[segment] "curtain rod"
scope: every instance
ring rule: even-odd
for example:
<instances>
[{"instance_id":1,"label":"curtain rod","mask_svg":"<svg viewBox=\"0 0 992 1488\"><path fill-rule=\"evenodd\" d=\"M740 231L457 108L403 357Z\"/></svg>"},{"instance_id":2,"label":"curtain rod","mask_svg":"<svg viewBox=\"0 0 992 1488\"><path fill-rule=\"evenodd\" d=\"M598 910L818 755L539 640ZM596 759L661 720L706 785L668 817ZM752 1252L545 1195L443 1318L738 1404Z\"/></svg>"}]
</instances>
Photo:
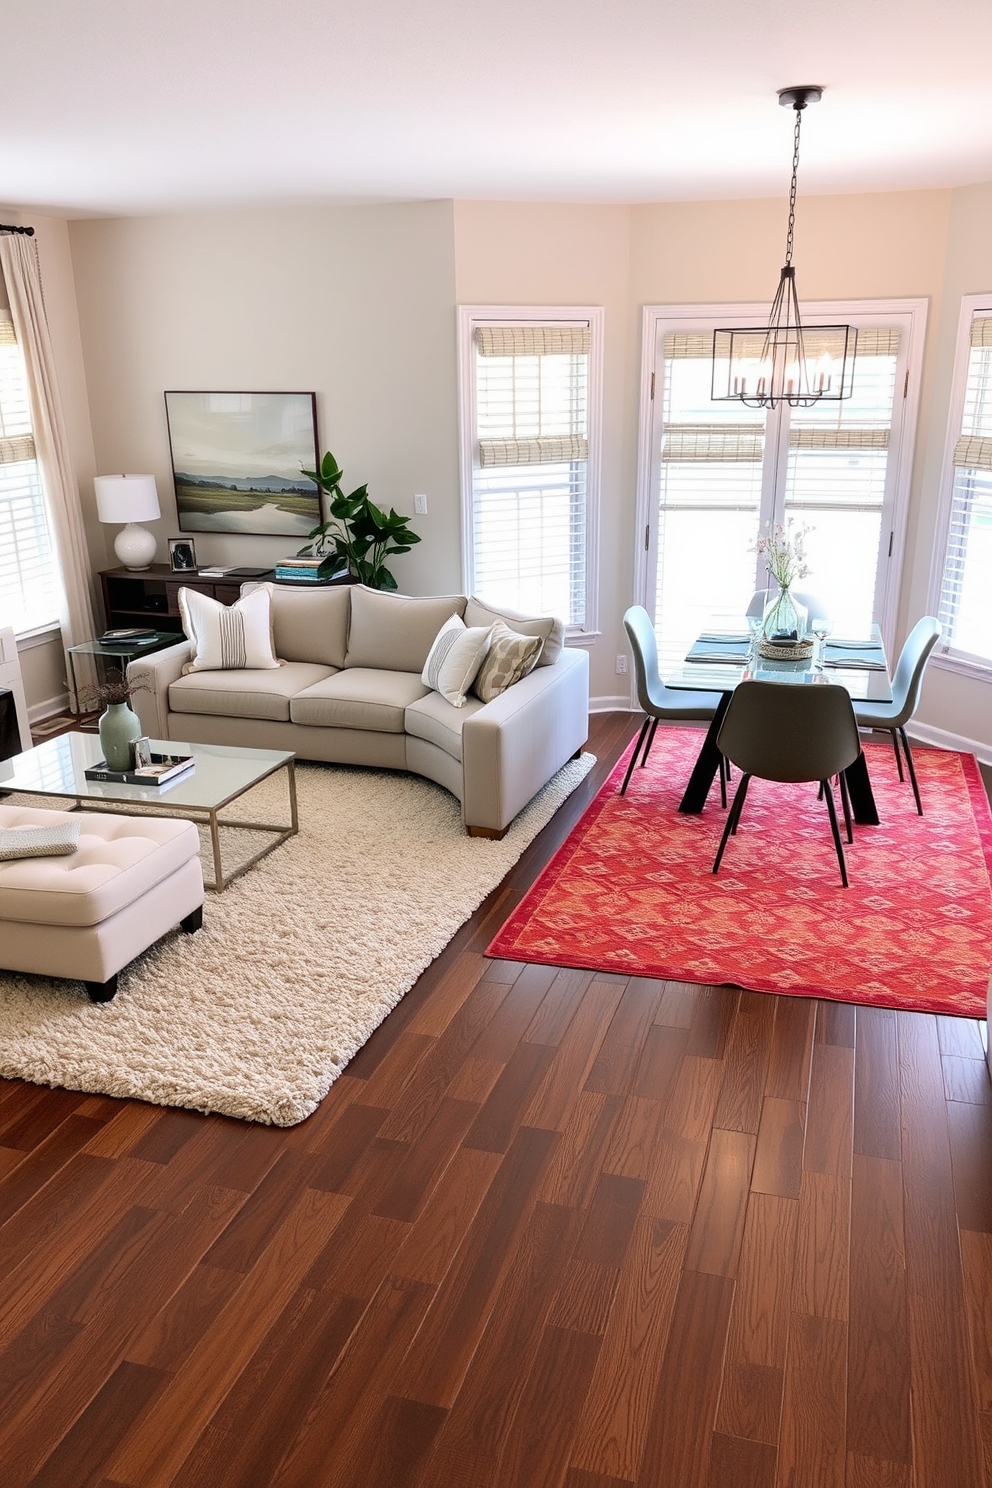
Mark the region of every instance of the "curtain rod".
<instances>
[{"instance_id":1,"label":"curtain rod","mask_svg":"<svg viewBox=\"0 0 992 1488\"><path fill-rule=\"evenodd\" d=\"M35 232L34 228L30 226L24 226L0 224L0 233L9 233L33 236Z\"/></svg>"}]
</instances>

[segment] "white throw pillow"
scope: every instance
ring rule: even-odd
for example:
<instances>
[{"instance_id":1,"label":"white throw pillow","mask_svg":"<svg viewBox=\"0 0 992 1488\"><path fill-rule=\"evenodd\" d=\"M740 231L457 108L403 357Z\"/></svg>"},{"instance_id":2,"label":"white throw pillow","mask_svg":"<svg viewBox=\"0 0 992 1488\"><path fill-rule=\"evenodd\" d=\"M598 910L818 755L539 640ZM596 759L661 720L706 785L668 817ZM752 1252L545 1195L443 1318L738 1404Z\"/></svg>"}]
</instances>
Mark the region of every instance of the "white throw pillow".
<instances>
[{"instance_id":1,"label":"white throw pillow","mask_svg":"<svg viewBox=\"0 0 992 1488\"><path fill-rule=\"evenodd\" d=\"M485 703L490 703L509 687L535 669L544 642L541 636L522 636L498 619L489 633L489 649L476 676L472 692Z\"/></svg>"},{"instance_id":2,"label":"white throw pillow","mask_svg":"<svg viewBox=\"0 0 992 1488\"><path fill-rule=\"evenodd\" d=\"M266 587L255 588L228 607L200 592L183 587L177 593L184 632L194 647L194 655L184 670L270 669L283 665L274 654L271 595Z\"/></svg>"},{"instance_id":3,"label":"white throw pillow","mask_svg":"<svg viewBox=\"0 0 992 1488\"><path fill-rule=\"evenodd\" d=\"M465 706L468 692L488 651L491 627L467 628L459 616L453 615L444 624L433 642L422 673L422 681L456 707Z\"/></svg>"}]
</instances>

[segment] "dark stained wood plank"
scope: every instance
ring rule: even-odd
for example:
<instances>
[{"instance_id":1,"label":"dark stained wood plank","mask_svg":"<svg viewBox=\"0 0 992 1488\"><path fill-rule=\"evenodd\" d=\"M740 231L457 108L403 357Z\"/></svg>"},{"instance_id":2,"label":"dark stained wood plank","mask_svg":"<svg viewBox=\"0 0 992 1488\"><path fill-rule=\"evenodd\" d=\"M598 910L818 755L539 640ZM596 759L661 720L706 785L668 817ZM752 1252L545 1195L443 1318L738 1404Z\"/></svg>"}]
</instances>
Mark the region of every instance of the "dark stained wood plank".
<instances>
[{"instance_id":1,"label":"dark stained wood plank","mask_svg":"<svg viewBox=\"0 0 992 1488\"><path fill-rule=\"evenodd\" d=\"M181 1367L201 1336L230 1301L242 1280L238 1273L201 1265L197 1265L161 1310L152 1315L133 1341L128 1344L126 1354L127 1360L175 1373Z\"/></svg>"},{"instance_id":2,"label":"dark stained wood plank","mask_svg":"<svg viewBox=\"0 0 992 1488\"><path fill-rule=\"evenodd\" d=\"M981 1105L952 1101L947 1106L954 1191L959 1222L964 1229L992 1233L992 1105Z\"/></svg>"},{"instance_id":3,"label":"dark stained wood plank","mask_svg":"<svg viewBox=\"0 0 992 1488\"><path fill-rule=\"evenodd\" d=\"M776 1454L774 1446L718 1434L713 1437L709 1477L706 1488L774 1488Z\"/></svg>"},{"instance_id":4,"label":"dark stained wood plank","mask_svg":"<svg viewBox=\"0 0 992 1488\"><path fill-rule=\"evenodd\" d=\"M24 1086L24 1094L10 1102L10 1108L0 1108L0 1143L5 1146L29 1152L50 1137L62 1123L74 1114L85 1097L79 1091L53 1090L46 1093L44 1089L32 1086Z\"/></svg>"},{"instance_id":5,"label":"dark stained wood plank","mask_svg":"<svg viewBox=\"0 0 992 1488\"><path fill-rule=\"evenodd\" d=\"M700 987L693 1020L689 1030L687 1054L715 1060L723 1060L729 1035L741 993L739 989L727 986Z\"/></svg>"},{"instance_id":6,"label":"dark stained wood plank","mask_svg":"<svg viewBox=\"0 0 992 1488\"><path fill-rule=\"evenodd\" d=\"M421 1465L429 1453L447 1414L443 1409L389 1395L363 1438L358 1441L346 1460L336 1464L335 1475L342 1488L365 1488L370 1483L379 1488L409 1488L419 1477Z\"/></svg>"},{"instance_id":7,"label":"dark stained wood plank","mask_svg":"<svg viewBox=\"0 0 992 1488\"><path fill-rule=\"evenodd\" d=\"M560 1206L538 1203L522 1234L493 1306L491 1321L481 1339L439 1438L440 1461L487 1460L494 1463L506 1438L526 1383L521 1364L535 1355L553 1301L562 1267L568 1263L579 1215Z\"/></svg>"},{"instance_id":8,"label":"dark stained wood plank","mask_svg":"<svg viewBox=\"0 0 992 1488\"><path fill-rule=\"evenodd\" d=\"M663 1144L667 1102L640 1097L633 1097L624 1100L611 1132L609 1145L603 1161L604 1171L631 1178L648 1179L655 1169L659 1147Z\"/></svg>"},{"instance_id":9,"label":"dark stained wood plank","mask_svg":"<svg viewBox=\"0 0 992 1488\"><path fill-rule=\"evenodd\" d=\"M670 981L665 983L655 1016L655 1022L661 1025L689 1030L692 1025L699 997L700 988L694 984Z\"/></svg>"},{"instance_id":10,"label":"dark stained wood plank","mask_svg":"<svg viewBox=\"0 0 992 1488\"><path fill-rule=\"evenodd\" d=\"M717 1431L732 1438L741 1437L774 1445L778 1440L790 1313L790 1294L795 1262L798 1216L798 1202L773 1195L752 1193L749 1201L728 1339L723 1385L717 1418Z\"/></svg>"},{"instance_id":11,"label":"dark stained wood plank","mask_svg":"<svg viewBox=\"0 0 992 1488\"><path fill-rule=\"evenodd\" d=\"M682 1061L668 1101L666 1116L666 1129L678 1135L694 1140L707 1140L712 1127L723 1074L723 1060L687 1054Z\"/></svg>"},{"instance_id":12,"label":"dark stained wood plank","mask_svg":"<svg viewBox=\"0 0 992 1488\"><path fill-rule=\"evenodd\" d=\"M846 1322L848 1315L850 1252L850 1182L830 1174L804 1172L799 1197L794 1306L799 1314Z\"/></svg>"},{"instance_id":13,"label":"dark stained wood plank","mask_svg":"<svg viewBox=\"0 0 992 1488\"><path fill-rule=\"evenodd\" d=\"M992 1082L989 1077L988 1065L984 1059L965 1058L954 1055L943 1055L942 1061L946 1099L985 1105L992 1104Z\"/></svg>"},{"instance_id":14,"label":"dark stained wood plank","mask_svg":"<svg viewBox=\"0 0 992 1488\"><path fill-rule=\"evenodd\" d=\"M508 1061L485 1103L478 1112L464 1140L465 1147L505 1153L521 1123L525 1112L542 1083L555 1055L555 1049L547 1045L520 1043Z\"/></svg>"},{"instance_id":15,"label":"dark stained wood plank","mask_svg":"<svg viewBox=\"0 0 992 1488\"><path fill-rule=\"evenodd\" d=\"M849 1451L847 1458L845 1488L916 1488L912 1465L886 1462Z\"/></svg>"},{"instance_id":16,"label":"dark stained wood plank","mask_svg":"<svg viewBox=\"0 0 992 1488\"><path fill-rule=\"evenodd\" d=\"M445 1173L445 1180L429 1197L416 1225L412 1226L392 1260L390 1269L392 1274L434 1285L446 1274L500 1168L502 1155L460 1148Z\"/></svg>"},{"instance_id":17,"label":"dark stained wood plank","mask_svg":"<svg viewBox=\"0 0 992 1488\"><path fill-rule=\"evenodd\" d=\"M643 1456L654 1403L654 1382L665 1350L687 1239L687 1227L641 1216L636 1223L587 1398L583 1419L572 1450L572 1463L596 1481L635 1481Z\"/></svg>"},{"instance_id":18,"label":"dark stained wood plank","mask_svg":"<svg viewBox=\"0 0 992 1488\"><path fill-rule=\"evenodd\" d=\"M334 1127L335 1139L327 1151L323 1140L320 1145L321 1162L317 1167L312 1181L314 1186L330 1192L347 1192L355 1186L351 1181L357 1167L390 1114L388 1108L365 1105L361 1100L349 1104Z\"/></svg>"},{"instance_id":19,"label":"dark stained wood plank","mask_svg":"<svg viewBox=\"0 0 992 1488\"><path fill-rule=\"evenodd\" d=\"M605 1164L605 1155L611 1143L613 1128L622 1107L621 1097L606 1097L598 1093L583 1090L578 1096L540 1188L539 1197L547 1202L558 1203L574 1208L585 1208Z\"/></svg>"},{"instance_id":20,"label":"dark stained wood plank","mask_svg":"<svg viewBox=\"0 0 992 1488\"><path fill-rule=\"evenodd\" d=\"M853 1118L854 1052L852 1047L825 1042L814 1044L807 1111L807 1123L803 1162L804 1170L850 1178L853 1147Z\"/></svg>"},{"instance_id":21,"label":"dark stained wood plank","mask_svg":"<svg viewBox=\"0 0 992 1488\"><path fill-rule=\"evenodd\" d=\"M571 1467L568 1471L563 1481L563 1488L636 1488L632 1481L597 1473L591 1473L579 1468Z\"/></svg>"},{"instance_id":22,"label":"dark stained wood plank","mask_svg":"<svg viewBox=\"0 0 992 1488\"><path fill-rule=\"evenodd\" d=\"M591 971L567 969L558 972L523 1036L524 1042L558 1046L594 977Z\"/></svg>"},{"instance_id":23,"label":"dark stained wood plank","mask_svg":"<svg viewBox=\"0 0 992 1488\"><path fill-rule=\"evenodd\" d=\"M960 1235L966 1303L973 1364L980 1412L992 1414L992 1237L988 1233L974 1232L962 1229Z\"/></svg>"},{"instance_id":24,"label":"dark stained wood plank","mask_svg":"<svg viewBox=\"0 0 992 1488\"><path fill-rule=\"evenodd\" d=\"M746 1131L724 1131L714 1128L700 1187L696 1210L690 1231L685 1262L686 1269L723 1276L736 1275L750 1185L756 1138Z\"/></svg>"},{"instance_id":25,"label":"dark stained wood plank","mask_svg":"<svg viewBox=\"0 0 992 1488\"><path fill-rule=\"evenodd\" d=\"M938 1016L935 1021L939 1046L941 1054L980 1059L984 1057L984 1048L978 1020L947 1016L943 1017Z\"/></svg>"},{"instance_id":26,"label":"dark stained wood plank","mask_svg":"<svg viewBox=\"0 0 992 1488\"><path fill-rule=\"evenodd\" d=\"M138 1418L168 1376L161 1371L131 1363L121 1363L80 1417L31 1479L32 1488L85 1488L101 1475L103 1465L124 1434Z\"/></svg>"},{"instance_id":27,"label":"dark stained wood plank","mask_svg":"<svg viewBox=\"0 0 992 1488\"><path fill-rule=\"evenodd\" d=\"M571 1443L578 1427L601 1340L582 1333L547 1327L524 1386L512 1426L496 1464L497 1480L508 1488L532 1488L537 1482L552 1488L563 1479Z\"/></svg>"},{"instance_id":28,"label":"dark stained wood plank","mask_svg":"<svg viewBox=\"0 0 992 1488\"><path fill-rule=\"evenodd\" d=\"M982 1488L982 1452L978 1423L971 1403L975 1396L960 1257L946 1110L979 1110L945 1102L936 1021L928 1016L898 1015L903 1130L904 1216L912 1400L913 1458L918 1482L948 1481L963 1488Z\"/></svg>"},{"instance_id":29,"label":"dark stained wood plank","mask_svg":"<svg viewBox=\"0 0 992 1488\"><path fill-rule=\"evenodd\" d=\"M472 1047L474 1057L506 1063L513 1055L556 978L557 968L532 965L527 967L513 983L501 1001L497 1012Z\"/></svg>"},{"instance_id":30,"label":"dark stained wood plank","mask_svg":"<svg viewBox=\"0 0 992 1488\"><path fill-rule=\"evenodd\" d=\"M692 1223L707 1153L707 1142L702 1139L693 1139L665 1130L659 1146L653 1170L649 1179L644 1211L656 1218L676 1223Z\"/></svg>"},{"instance_id":31,"label":"dark stained wood plank","mask_svg":"<svg viewBox=\"0 0 992 1488\"><path fill-rule=\"evenodd\" d=\"M310 1187L321 1161L320 1157L294 1153L283 1153L254 1192L240 1205L236 1214L203 1258L205 1264L247 1273L265 1251L300 1190Z\"/></svg>"},{"instance_id":32,"label":"dark stained wood plank","mask_svg":"<svg viewBox=\"0 0 992 1488\"><path fill-rule=\"evenodd\" d=\"M411 1144L398 1170L374 1204L373 1214L400 1220L413 1221L478 1114L479 1108L472 1103L443 1099L434 1118L418 1140Z\"/></svg>"},{"instance_id":33,"label":"dark stained wood plank","mask_svg":"<svg viewBox=\"0 0 992 1488\"><path fill-rule=\"evenodd\" d=\"M634 1079L632 1088L635 1095L663 1103L669 1098L687 1046L688 1030L660 1024L656 1022L648 1030L641 1058Z\"/></svg>"},{"instance_id":34,"label":"dark stained wood plank","mask_svg":"<svg viewBox=\"0 0 992 1488\"><path fill-rule=\"evenodd\" d=\"M162 1108L156 1110L156 1119L146 1129L131 1149L134 1156L166 1165L186 1143L194 1137L202 1125L202 1120L197 1112L175 1108Z\"/></svg>"},{"instance_id":35,"label":"dark stained wood plank","mask_svg":"<svg viewBox=\"0 0 992 1488\"><path fill-rule=\"evenodd\" d=\"M267 1483L274 1476L292 1439L302 1428L312 1406L357 1327L365 1309L360 1300L327 1292L321 1295L301 1288L293 1297L219 1407L174 1481L174 1488L210 1483L212 1488L238 1488L249 1482Z\"/></svg>"},{"instance_id":36,"label":"dark stained wood plank","mask_svg":"<svg viewBox=\"0 0 992 1488\"><path fill-rule=\"evenodd\" d=\"M856 1038L856 1007L852 1004L821 999L817 1002L816 1017L815 1042L850 1048L854 1049Z\"/></svg>"},{"instance_id":37,"label":"dark stained wood plank","mask_svg":"<svg viewBox=\"0 0 992 1488\"><path fill-rule=\"evenodd\" d=\"M524 1124L540 1128L563 1130L576 1103L580 1099L585 1082L622 995L626 983L595 978L591 981L562 1038L556 1056L524 1115Z\"/></svg>"},{"instance_id":38,"label":"dark stained wood plank","mask_svg":"<svg viewBox=\"0 0 992 1488\"><path fill-rule=\"evenodd\" d=\"M717 1129L757 1133L769 1061L771 1032L775 1021L775 1000L762 993L741 991L726 1048L724 1077L713 1123Z\"/></svg>"},{"instance_id":39,"label":"dark stained wood plank","mask_svg":"<svg viewBox=\"0 0 992 1488\"><path fill-rule=\"evenodd\" d=\"M899 1095L898 1056L895 1014L888 1010L859 1006L857 1013L854 1112L854 1152L867 1156L898 1161L901 1155L901 1117Z\"/></svg>"},{"instance_id":40,"label":"dark stained wood plank","mask_svg":"<svg viewBox=\"0 0 992 1488\"><path fill-rule=\"evenodd\" d=\"M604 1174L599 1180L584 1218L571 1259L561 1267L559 1290L549 1316L550 1326L591 1334L601 1334L605 1329L626 1254L644 1195L646 1184L637 1180Z\"/></svg>"},{"instance_id":41,"label":"dark stained wood plank","mask_svg":"<svg viewBox=\"0 0 992 1488\"><path fill-rule=\"evenodd\" d=\"M897 1161L860 1155L855 1155L852 1188L850 1290L848 1358L847 1450L893 1463L910 1464L912 1457L910 1422L910 1373L902 1199L902 1169Z\"/></svg>"},{"instance_id":42,"label":"dark stained wood plank","mask_svg":"<svg viewBox=\"0 0 992 1488\"><path fill-rule=\"evenodd\" d=\"M806 1103L808 1092L810 1064L816 1004L812 999L783 997L775 999L776 1009L765 1094L774 1097Z\"/></svg>"},{"instance_id":43,"label":"dark stained wood plank","mask_svg":"<svg viewBox=\"0 0 992 1488\"><path fill-rule=\"evenodd\" d=\"M401 1396L448 1408L452 1405L487 1320L489 1304L509 1263L516 1235L526 1222L537 1198L540 1179L556 1140L554 1133L522 1128L513 1140L447 1276L442 1280L419 1337L416 1352L407 1360L394 1388Z\"/></svg>"},{"instance_id":44,"label":"dark stained wood plank","mask_svg":"<svg viewBox=\"0 0 992 1488\"><path fill-rule=\"evenodd\" d=\"M801 1102L768 1096L763 1102L751 1181L751 1191L777 1195L784 1198L797 1198L801 1187L803 1150L805 1137L805 1106Z\"/></svg>"},{"instance_id":45,"label":"dark stained wood plank","mask_svg":"<svg viewBox=\"0 0 992 1488\"><path fill-rule=\"evenodd\" d=\"M623 1094L639 1062L644 1044L661 996L663 984L646 979L631 978L627 984L585 1083L585 1090L610 1095Z\"/></svg>"},{"instance_id":46,"label":"dark stained wood plank","mask_svg":"<svg viewBox=\"0 0 992 1488\"><path fill-rule=\"evenodd\" d=\"M832 1319L793 1314L790 1326L782 1420L775 1482L777 1488L839 1488L844 1483L846 1458L845 1437L846 1424L845 1409L847 1334L846 1324Z\"/></svg>"},{"instance_id":47,"label":"dark stained wood plank","mask_svg":"<svg viewBox=\"0 0 992 1488\"><path fill-rule=\"evenodd\" d=\"M101 1129L102 1123L71 1115L52 1129L49 1135L32 1146L16 1167L0 1184L0 1226L4 1223L53 1177L66 1162L86 1145L93 1135Z\"/></svg>"},{"instance_id":48,"label":"dark stained wood plank","mask_svg":"<svg viewBox=\"0 0 992 1488\"><path fill-rule=\"evenodd\" d=\"M678 1483L681 1488L706 1488L723 1354L734 1289L733 1281L726 1277L683 1271L675 1302L664 1358L658 1373L649 1426L637 1482L645 1484Z\"/></svg>"}]
</instances>

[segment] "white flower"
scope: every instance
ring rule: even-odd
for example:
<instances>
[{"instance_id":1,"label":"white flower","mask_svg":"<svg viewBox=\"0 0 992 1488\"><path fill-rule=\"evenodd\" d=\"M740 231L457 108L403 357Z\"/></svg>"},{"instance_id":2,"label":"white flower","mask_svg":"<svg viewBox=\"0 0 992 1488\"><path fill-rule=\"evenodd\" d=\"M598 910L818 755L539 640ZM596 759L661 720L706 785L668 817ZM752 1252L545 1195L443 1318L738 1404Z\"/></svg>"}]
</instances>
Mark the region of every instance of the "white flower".
<instances>
[{"instance_id":1,"label":"white flower","mask_svg":"<svg viewBox=\"0 0 992 1488\"><path fill-rule=\"evenodd\" d=\"M784 526L777 524L758 538L753 550L765 559L767 570L783 588L797 579L805 578L809 572L805 552L805 538L814 528L805 525L794 530L791 518Z\"/></svg>"}]
</instances>

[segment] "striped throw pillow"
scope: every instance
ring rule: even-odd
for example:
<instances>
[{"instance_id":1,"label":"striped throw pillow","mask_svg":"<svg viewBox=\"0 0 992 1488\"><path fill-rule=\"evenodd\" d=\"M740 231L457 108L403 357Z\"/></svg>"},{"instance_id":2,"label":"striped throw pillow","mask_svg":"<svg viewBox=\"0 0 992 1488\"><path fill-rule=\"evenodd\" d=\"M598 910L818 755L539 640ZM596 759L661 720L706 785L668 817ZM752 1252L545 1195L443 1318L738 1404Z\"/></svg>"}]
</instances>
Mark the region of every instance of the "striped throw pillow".
<instances>
[{"instance_id":1,"label":"striped throw pillow","mask_svg":"<svg viewBox=\"0 0 992 1488\"><path fill-rule=\"evenodd\" d=\"M468 691L472 684L489 647L490 627L467 628L459 616L453 615L444 624L433 642L422 673L422 682L438 693L454 706L459 708L465 705Z\"/></svg>"},{"instance_id":2,"label":"striped throw pillow","mask_svg":"<svg viewBox=\"0 0 992 1488\"><path fill-rule=\"evenodd\" d=\"M209 596L184 587L179 589L178 598L184 632L194 646L194 654L183 670L271 669L283 665L274 655L271 593L267 587L261 585L240 598L232 605L226 606Z\"/></svg>"},{"instance_id":3,"label":"striped throw pillow","mask_svg":"<svg viewBox=\"0 0 992 1488\"><path fill-rule=\"evenodd\" d=\"M528 674L536 666L544 644L544 637L520 635L498 620L491 628L489 649L473 683L473 692L485 703L490 702Z\"/></svg>"}]
</instances>

